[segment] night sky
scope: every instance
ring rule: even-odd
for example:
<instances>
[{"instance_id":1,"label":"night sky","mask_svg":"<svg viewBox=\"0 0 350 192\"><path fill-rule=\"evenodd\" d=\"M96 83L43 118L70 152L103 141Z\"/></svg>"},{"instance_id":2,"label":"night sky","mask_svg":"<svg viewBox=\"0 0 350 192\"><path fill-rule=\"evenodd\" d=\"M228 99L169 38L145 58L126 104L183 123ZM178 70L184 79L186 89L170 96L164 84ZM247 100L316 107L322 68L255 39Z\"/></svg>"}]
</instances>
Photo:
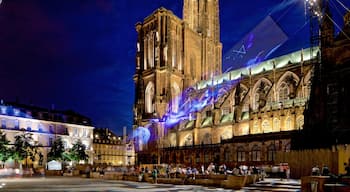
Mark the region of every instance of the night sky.
<instances>
[{"instance_id":1,"label":"night sky","mask_svg":"<svg viewBox=\"0 0 350 192\"><path fill-rule=\"evenodd\" d=\"M31 104L46 108L54 108L60 110L66 110L70 109L91 118L94 126L100 128L110 128L118 134L122 134L122 127L126 126L130 134L132 123L132 110L134 98L134 90L133 77L135 66L136 33L135 28L136 22L141 21L155 10L162 6L173 11L178 17L182 18L182 0L2 0L0 7L0 99L7 101L18 101L24 104ZM223 55L269 14L288 37L288 41L275 52L274 56L307 47L309 41L307 19L305 15L304 0L274 0L254 1L220 0L221 41L223 45ZM337 22L345 11L335 0L331 3ZM346 6L350 8L350 1L341 0Z\"/></svg>"}]
</instances>

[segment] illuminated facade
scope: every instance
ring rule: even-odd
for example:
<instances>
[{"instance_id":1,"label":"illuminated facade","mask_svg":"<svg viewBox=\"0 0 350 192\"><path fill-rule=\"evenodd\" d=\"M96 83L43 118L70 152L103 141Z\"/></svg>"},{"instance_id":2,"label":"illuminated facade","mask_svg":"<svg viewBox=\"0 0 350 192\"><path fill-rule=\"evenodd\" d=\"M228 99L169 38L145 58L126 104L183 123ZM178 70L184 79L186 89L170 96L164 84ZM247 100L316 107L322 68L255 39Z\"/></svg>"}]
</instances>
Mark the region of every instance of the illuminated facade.
<instances>
[{"instance_id":1,"label":"illuminated facade","mask_svg":"<svg viewBox=\"0 0 350 192\"><path fill-rule=\"evenodd\" d=\"M93 139L94 157L95 157L94 162L95 164L106 165L120 166L131 165L135 165L135 155L134 146L132 141L126 141L126 135L122 136L118 136L108 129L104 129L94 129L94 141Z\"/></svg>"},{"instance_id":2,"label":"illuminated facade","mask_svg":"<svg viewBox=\"0 0 350 192\"><path fill-rule=\"evenodd\" d=\"M221 69L221 59L215 59L210 67L218 68L205 71L202 67L208 65L204 55L214 53L205 46L196 46L205 44L204 38L212 39L214 43L211 47L221 51L221 44L216 40L220 39L217 32L215 38L206 35L205 30L219 29L218 18L214 16L218 14L218 1L213 0L199 1L184 0L184 20L180 20L169 11L161 8L145 19L143 23L137 23L136 28L138 33L136 63L136 73L134 77L136 92L134 111L134 130L137 143L138 163L181 163L191 165L207 164L211 162L222 163L232 166L239 164L274 164L275 154L279 151L289 151L293 146L292 140L304 132L304 112L309 105L313 78L314 67L319 64L319 54L327 55L327 51L317 48L300 50L283 56L278 57L253 65L221 74L215 72ZM341 52L332 52L343 58L350 58L350 54L345 50ZM166 49L162 45L172 45L174 39L179 41L174 45L181 45L179 49L170 48ZM154 33L155 41L151 40L151 51L148 50L150 32ZM201 59L192 60L187 56L202 53ZM197 23L207 23L198 30L192 22ZM211 3L214 3L209 12L204 6ZM173 34L174 30L179 31L179 37ZM201 41L197 41L197 36L204 36ZM192 67L196 65L196 71L191 71ZM181 59L175 59L178 55L182 55ZM149 53L154 50L154 55ZM197 13L203 11L202 15ZM217 54L213 58L222 54Z\"/></svg>"},{"instance_id":3,"label":"illuminated facade","mask_svg":"<svg viewBox=\"0 0 350 192\"><path fill-rule=\"evenodd\" d=\"M1 131L6 134L6 138L10 141L10 144L14 143L14 137L19 134L26 132L33 134L34 142L43 146L38 147L39 151L43 156L43 159L39 161L39 157L33 162L29 161L34 167L45 166L47 161L47 154L50 150L50 148L56 137L61 137L66 149L72 148L71 147L79 138L86 147L86 152L89 156L88 163L93 164L92 141L93 127L89 119L71 111L66 111L50 110L42 108L19 104L15 103L7 104L2 103L0 106L0 113Z\"/></svg>"}]
</instances>

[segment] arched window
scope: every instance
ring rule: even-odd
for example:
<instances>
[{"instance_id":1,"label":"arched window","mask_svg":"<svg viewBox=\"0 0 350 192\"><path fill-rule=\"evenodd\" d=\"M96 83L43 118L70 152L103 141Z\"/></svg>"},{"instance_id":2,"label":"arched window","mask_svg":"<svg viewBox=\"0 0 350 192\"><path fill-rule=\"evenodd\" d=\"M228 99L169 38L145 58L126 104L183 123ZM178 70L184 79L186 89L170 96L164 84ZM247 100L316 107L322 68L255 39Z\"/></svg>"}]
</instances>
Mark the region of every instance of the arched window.
<instances>
[{"instance_id":1,"label":"arched window","mask_svg":"<svg viewBox=\"0 0 350 192\"><path fill-rule=\"evenodd\" d=\"M304 117L300 116L297 120L296 124L297 122L297 129L302 129L304 124Z\"/></svg>"},{"instance_id":2,"label":"arched window","mask_svg":"<svg viewBox=\"0 0 350 192\"><path fill-rule=\"evenodd\" d=\"M184 153L182 152L180 152L180 162L184 162Z\"/></svg>"},{"instance_id":3,"label":"arched window","mask_svg":"<svg viewBox=\"0 0 350 192\"><path fill-rule=\"evenodd\" d=\"M7 120L3 119L1 121L1 128L5 129L6 127L6 121Z\"/></svg>"},{"instance_id":4,"label":"arched window","mask_svg":"<svg viewBox=\"0 0 350 192\"><path fill-rule=\"evenodd\" d=\"M225 162L229 162L230 160L230 152L228 147L227 146L224 150L224 160Z\"/></svg>"},{"instance_id":5,"label":"arched window","mask_svg":"<svg viewBox=\"0 0 350 192\"><path fill-rule=\"evenodd\" d=\"M259 93L255 93L254 96L254 98L253 109L256 110L259 108Z\"/></svg>"},{"instance_id":6,"label":"arched window","mask_svg":"<svg viewBox=\"0 0 350 192\"><path fill-rule=\"evenodd\" d=\"M275 131L281 130L280 129L280 120L277 118L275 118L273 122L273 126Z\"/></svg>"},{"instance_id":7,"label":"arched window","mask_svg":"<svg viewBox=\"0 0 350 192\"><path fill-rule=\"evenodd\" d=\"M257 120L255 120L253 126L253 133L258 133L259 129L259 124Z\"/></svg>"},{"instance_id":8,"label":"arched window","mask_svg":"<svg viewBox=\"0 0 350 192\"><path fill-rule=\"evenodd\" d=\"M202 143L205 144L211 144L211 137L210 133L206 133L203 138Z\"/></svg>"},{"instance_id":9,"label":"arched window","mask_svg":"<svg viewBox=\"0 0 350 192\"><path fill-rule=\"evenodd\" d=\"M279 97L279 101L283 101L289 99L289 89L287 83L283 82L282 82L279 88L278 93Z\"/></svg>"},{"instance_id":10,"label":"arched window","mask_svg":"<svg viewBox=\"0 0 350 192\"><path fill-rule=\"evenodd\" d=\"M193 138L192 134L191 134L187 135L187 136L185 140L185 146L189 146L193 144L193 139L191 138Z\"/></svg>"},{"instance_id":11,"label":"arched window","mask_svg":"<svg viewBox=\"0 0 350 192\"><path fill-rule=\"evenodd\" d=\"M237 162L244 162L245 160L245 151L243 147L241 146L237 148Z\"/></svg>"},{"instance_id":12,"label":"arched window","mask_svg":"<svg viewBox=\"0 0 350 192\"><path fill-rule=\"evenodd\" d=\"M260 161L261 156L261 152L260 148L256 145L255 144L252 148L252 161Z\"/></svg>"},{"instance_id":13,"label":"arched window","mask_svg":"<svg viewBox=\"0 0 350 192\"><path fill-rule=\"evenodd\" d=\"M262 124L263 132L266 133L272 132L272 126L271 128L270 124L268 120L264 120Z\"/></svg>"},{"instance_id":14,"label":"arched window","mask_svg":"<svg viewBox=\"0 0 350 192\"><path fill-rule=\"evenodd\" d=\"M252 104L253 110L257 110L264 107L265 106L269 95L268 94L271 86L272 86L271 82L267 79L265 78L263 78L256 82L256 83L253 88L253 102Z\"/></svg>"},{"instance_id":15,"label":"arched window","mask_svg":"<svg viewBox=\"0 0 350 192\"><path fill-rule=\"evenodd\" d=\"M177 158L176 153L173 153L173 157L172 159L173 161L171 162L176 163L177 163Z\"/></svg>"},{"instance_id":16,"label":"arched window","mask_svg":"<svg viewBox=\"0 0 350 192\"><path fill-rule=\"evenodd\" d=\"M207 152L205 153L204 154L204 161L205 163L209 163L210 159L209 158L209 153Z\"/></svg>"},{"instance_id":17,"label":"arched window","mask_svg":"<svg viewBox=\"0 0 350 192\"><path fill-rule=\"evenodd\" d=\"M31 121L27 121L26 123L27 125L26 129L29 131L31 131Z\"/></svg>"},{"instance_id":18,"label":"arched window","mask_svg":"<svg viewBox=\"0 0 350 192\"><path fill-rule=\"evenodd\" d=\"M149 82L146 88L145 93L145 111L146 113L150 113L154 112L153 102L154 92L154 84L151 82Z\"/></svg>"},{"instance_id":19,"label":"arched window","mask_svg":"<svg viewBox=\"0 0 350 192\"><path fill-rule=\"evenodd\" d=\"M268 161L274 161L275 159L276 148L274 144L270 144L272 145L268 146L267 157L268 157Z\"/></svg>"},{"instance_id":20,"label":"arched window","mask_svg":"<svg viewBox=\"0 0 350 192\"><path fill-rule=\"evenodd\" d=\"M197 151L196 153L196 157L195 155L196 161L196 163L200 163L200 155Z\"/></svg>"},{"instance_id":21,"label":"arched window","mask_svg":"<svg viewBox=\"0 0 350 192\"><path fill-rule=\"evenodd\" d=\"M222 140L231 138L232 136L230 135L232 135L230 131L226 130L221 136L221 138Z\"/></svg>"},{"instance_id":22,"label":"arched window","mask_svg":"<svg viewBox=\"0 0 350 192\"><path fill-rule=\"evenodd\" d=\"M284 146L285 152L290 152L290 147L291 149L290 143L287 143L285 147Z\"/></svg>"},{"instance_id":23,"label":"arched window","mask_svg":"<svg viewBox=\"0 0 350 192\"><path fill-rule=\"evenodd\" d=\"M291 130L292 128L292 126L291 117L288 116L285 122L286 131L287 130Z\"/></svg>"},{"instance_id":24,"label":"arched window","mask_svg":"<svg viewBox=\"0 0 350 192\"><path fill-rule=\"evenodd\" d=\"M20 125L19 122L20 121L16 119L15 121L14 119L14 127L15 129L19 129Z\"/></svg>"}]
</instances>

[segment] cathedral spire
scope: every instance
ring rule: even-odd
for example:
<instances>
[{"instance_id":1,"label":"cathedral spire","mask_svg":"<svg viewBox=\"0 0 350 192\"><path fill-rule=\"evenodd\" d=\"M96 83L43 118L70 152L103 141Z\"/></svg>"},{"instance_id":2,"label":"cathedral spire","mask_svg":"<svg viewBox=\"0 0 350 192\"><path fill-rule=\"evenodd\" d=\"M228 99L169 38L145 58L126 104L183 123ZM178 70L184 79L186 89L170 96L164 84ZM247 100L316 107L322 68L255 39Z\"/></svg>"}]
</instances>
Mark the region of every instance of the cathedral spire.
<instances>
[{"instance_id":1,"label":"cathedral spire","mask_svg":"<svg viewBox=\"0 0 350 192\"><path fill-rule=\"evenodd\" d=\"M219 11L219 0L184 0L183 9L183 14L184 20L189 26L192 30L203 35L212 39L217 42L221 41L220 40L220 34Z\"/></svg>"}]
</instances>

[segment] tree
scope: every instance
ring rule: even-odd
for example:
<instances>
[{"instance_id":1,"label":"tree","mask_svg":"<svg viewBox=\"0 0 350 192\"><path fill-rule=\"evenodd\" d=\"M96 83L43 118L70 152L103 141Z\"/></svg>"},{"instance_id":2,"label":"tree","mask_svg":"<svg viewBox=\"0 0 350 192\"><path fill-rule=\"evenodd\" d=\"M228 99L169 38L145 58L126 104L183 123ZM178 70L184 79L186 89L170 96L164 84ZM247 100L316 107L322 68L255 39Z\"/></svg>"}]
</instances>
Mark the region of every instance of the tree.
<instances>
[{"instance_id":1,"label":"tree","mask_svg":"<svg viewBox=\"0 0 350 192\"><path fill-rule=\"evenodd\" d=\"M64 160L64 155L63 155L65 151L64 145L61 137L57 137L54 142L52 146L51 147L50 152L48 154L48 159L49 161L54 160L60 161Z\"/></svg>"},{"instance_id":2,"label":"tree","mask_svg":"<svg viewBox=\"0 0 350 192\"><path fill-rule=\"evenodd\" d=\"M69 149L68 153L65 153L64 156L72 161L80 162L78 161L82 160L86 161L88 158L88 156L85 151L86 150L86 146L82 143L80 139L78 139L76 143L74 143L71 149Z\"/></svg>"},{"instance_id":3,"label":"tree","mask_svg":"<svg viewBox=\"0 0 350 192\"><path fill-rule=\"evenodd\" d=\"M9 146L9 141L7 140L6 135L5 133L1 132L1 129L0 131L0 161L5 162L11 157L11 149L10 151L8 144Z\"/></svg>"},{"instance_id":4,"label":"tree","mask_svg":"<svg viewBox=\"0 0 350 192\"><path fill-rule=\"evenodd\" d=\"M13 151L12 158L17 163L21 163L25 158L26 162L26 166L28 166L28 165L27 161L29 157L32 161L35 161L35 158L38 153L38 151L37 149L40 145L36 142L34 141L32 133L24 132L23 134L17 135L15 137L15 141L12 150Z\"/></svg>"}]
</instances>

